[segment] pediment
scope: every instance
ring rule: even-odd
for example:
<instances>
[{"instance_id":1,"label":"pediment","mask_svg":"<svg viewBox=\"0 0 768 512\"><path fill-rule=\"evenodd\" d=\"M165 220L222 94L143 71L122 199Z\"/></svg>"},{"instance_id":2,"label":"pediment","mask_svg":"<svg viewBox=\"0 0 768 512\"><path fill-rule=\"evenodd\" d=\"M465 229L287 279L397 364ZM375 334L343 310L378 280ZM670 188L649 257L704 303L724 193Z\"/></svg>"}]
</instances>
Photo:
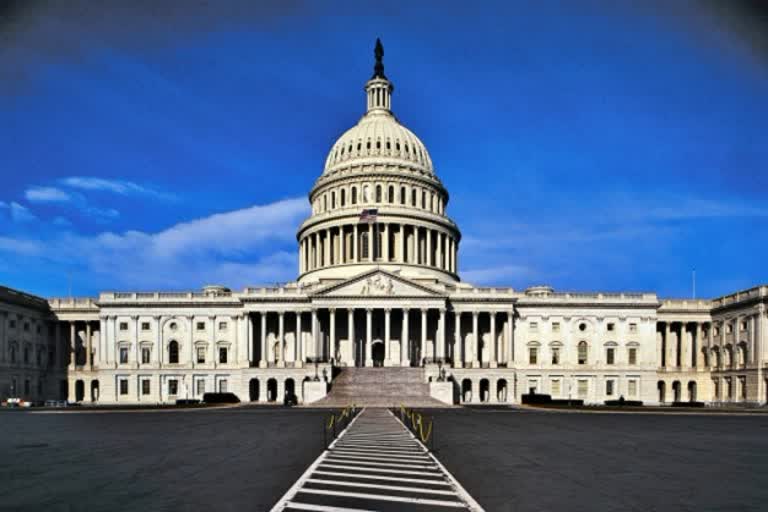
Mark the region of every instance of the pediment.
<instances>
[{"instance_id":1,"label":"pediment","mask_svg":"<svg viewBox=\"0 0 768 512\"><path fill-rule=\"evenodd\" d=\"M413 282L406 278L381 270L374 270L318 291L314 296L319 297L433 297L441 296L438 292L420 284Z\"/></svg>"}]
</instances>

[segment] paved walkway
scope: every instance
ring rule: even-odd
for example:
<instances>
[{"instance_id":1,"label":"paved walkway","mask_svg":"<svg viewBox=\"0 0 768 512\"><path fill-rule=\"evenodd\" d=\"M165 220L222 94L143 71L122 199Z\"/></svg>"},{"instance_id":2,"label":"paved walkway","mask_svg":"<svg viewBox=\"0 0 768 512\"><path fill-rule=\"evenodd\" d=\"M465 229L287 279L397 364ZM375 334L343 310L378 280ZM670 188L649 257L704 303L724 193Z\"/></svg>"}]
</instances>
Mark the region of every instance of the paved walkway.
<instances>
[{"instance_id":1,"label":"paved walkway","mask_svg":"<svg viewBox=\"0 0 768 512\"><path fill-rule=\"evenodd\" d=\"M423 512L427 511L468 510L479 512L483 510L432 454L386 409L365 409L350 425L348 429L317 459L274 507L273 512L283 511L354 512L381 511Z\"/></svg>"}]
</instances>

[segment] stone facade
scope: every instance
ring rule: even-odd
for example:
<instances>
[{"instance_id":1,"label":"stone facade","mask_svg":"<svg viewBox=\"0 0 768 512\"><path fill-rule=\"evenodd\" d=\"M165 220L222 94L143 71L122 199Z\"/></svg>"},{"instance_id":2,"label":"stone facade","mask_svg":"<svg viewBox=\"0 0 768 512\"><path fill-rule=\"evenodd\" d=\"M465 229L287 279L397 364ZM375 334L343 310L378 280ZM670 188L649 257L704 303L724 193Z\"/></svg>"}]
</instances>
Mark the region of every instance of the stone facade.
<instances>
[{"instance_id":1,"label":"stone facade","mask_svg":"<svg viewBox=\"0 0 768 512\"><path fill-rule=\"evenodd\" d=\"M311 215L298 227L299 279L278 287L248 288L236 293L220 286L207 286L199 292L106 292L93 299L29 299L22 305L10 298L15 292L8 290L0 306L0 395L22 394L20 379L43 379L43 391L79 401L105 403L166 403L182 398L200 398L205 391L233 391L243 400L274 401L291 392L300 400L316 394L316 380L330 380L335 367L423 366L432 381L445 370L461 403L517 403L529 390L594 403L621 397L651 404L693 400L712 402L766 402L766 285L710 301L659 300L654 293L561 293L542 285L519 291L508 288L478 287L462 282L457 271L461 230L446 214L450 196L438 178L425 145L391 113L393 87L379 66L366 87L367 113L331 147L323 172L310 191ZM51 364L19 364L18 351L28 346L53 353ZM18 332L24 320L45 329L31 333ZM11 347L16 347L16 362L7 362Z\"/></svg>"}]
</instances>

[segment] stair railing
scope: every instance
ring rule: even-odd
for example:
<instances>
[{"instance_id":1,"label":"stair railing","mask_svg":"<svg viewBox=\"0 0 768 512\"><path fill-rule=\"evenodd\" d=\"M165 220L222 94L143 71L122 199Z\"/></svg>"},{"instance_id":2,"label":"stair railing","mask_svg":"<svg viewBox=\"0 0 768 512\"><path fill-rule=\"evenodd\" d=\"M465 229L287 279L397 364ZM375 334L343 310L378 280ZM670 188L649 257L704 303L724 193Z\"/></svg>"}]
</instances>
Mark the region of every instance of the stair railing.
<instances>
[{"instance_id":1,"label":"stair railing","mask_svg":"<svg viewBox=\"0 0 768 512\"><path fill-rule=\"evenodd\" d=\"M354 403L344 408L338 415L333 411L323 419L323 445L325 449L348 427L352 420L360 411Z\"/></svg>"},{"instance_id":2,"label":"stair railing","mask_svg":"<svg viewBox=\"0 0 768 512\"><path fill-rule=\"evenodd\" d=\"M405 427L412 432L415 437L421 440L422 444L431 452L436 452L435 439L434 416L428 416L416 410L407 408L401 404L399 411L393 410L393 414L398 415L400 420Z\"/></svg>"}]
</instances>

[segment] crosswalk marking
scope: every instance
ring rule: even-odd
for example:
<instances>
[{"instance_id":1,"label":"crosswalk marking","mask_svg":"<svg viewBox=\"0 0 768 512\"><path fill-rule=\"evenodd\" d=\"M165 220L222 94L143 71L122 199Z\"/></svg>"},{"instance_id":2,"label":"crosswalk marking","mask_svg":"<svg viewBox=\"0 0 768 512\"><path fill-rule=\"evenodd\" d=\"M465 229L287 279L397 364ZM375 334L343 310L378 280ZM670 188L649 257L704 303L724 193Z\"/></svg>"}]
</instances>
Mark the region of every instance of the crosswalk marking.
<instances>
[{"instance_id":1,"label":"crosswalk marking","mask_svg":"<svg viewBox=\"0 0 768 512\"><path fill-rule=\"evenodd\" d=\"M411 434L395 416L386 409L366 409L358 415L330 446L304 473L273 508L273 512L304 510L320 512L374 512L381 509L433 510L438 508L459 509L480 512L484 511L423 444Z\"/></svg>"}]
</instances>

